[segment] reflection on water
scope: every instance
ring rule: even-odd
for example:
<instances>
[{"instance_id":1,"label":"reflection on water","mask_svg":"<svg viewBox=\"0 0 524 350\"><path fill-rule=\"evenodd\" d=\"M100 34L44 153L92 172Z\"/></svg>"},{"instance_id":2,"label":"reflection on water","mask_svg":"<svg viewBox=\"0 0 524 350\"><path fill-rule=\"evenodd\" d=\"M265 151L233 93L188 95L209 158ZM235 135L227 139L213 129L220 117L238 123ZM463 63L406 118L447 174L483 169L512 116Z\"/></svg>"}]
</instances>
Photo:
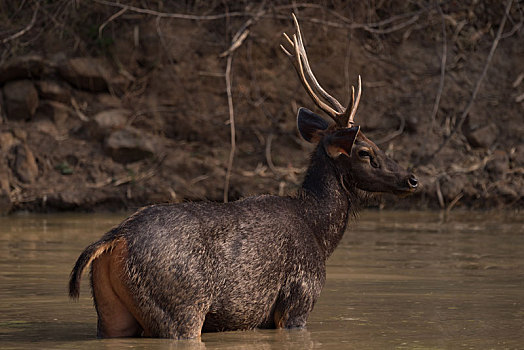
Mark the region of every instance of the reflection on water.
<instances>
[{"instance_id":1,"label":"reflection on water","mask_svg":"<svg viewBox=\"0 0 524 350\"><path fill-rule=\"evenodd\" d=\"M204 334L201 341L177 341L154 339L126 339L96 340L96 314L91 302L88 279L84 277L80 302L72 302L67 299L67 280L72 265L83 248L121 220L124 216L95 214L73 215L19 215L0 219L0 348L47 348L84 349L88 348L181 349L381 349L460 348L471 349L504 348L522 348L524 344L524 221L523 215L503 213L454 213L446 219L439 213L417 212L364 212L357 223L352 223L342 242L329 261L327 283L305 330L262 330Z\"/></svg>"}]
</instances>

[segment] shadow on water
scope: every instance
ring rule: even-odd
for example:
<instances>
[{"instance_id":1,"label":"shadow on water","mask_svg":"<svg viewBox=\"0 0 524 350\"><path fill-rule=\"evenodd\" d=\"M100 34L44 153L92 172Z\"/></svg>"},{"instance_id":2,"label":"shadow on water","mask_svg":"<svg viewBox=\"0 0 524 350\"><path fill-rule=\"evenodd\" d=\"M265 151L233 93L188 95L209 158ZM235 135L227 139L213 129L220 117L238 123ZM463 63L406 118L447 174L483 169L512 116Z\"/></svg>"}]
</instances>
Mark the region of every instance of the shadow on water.
<instances>
[{"instance_id":1,"label":"shadow on water","mask_svg":"<svg viewBox=\"0 0 524 350\"><path fill-rule=\"evenodd\" d=\"M452 213L448 216L432 212L364 212L357 223L352 223L338 248L328 262L327 283L309 320L307 330L260 330L203 334L201 340L177 341L158 339L96 339L96 313L92 305L87 276L83 280L80 300L74 303L67 298L67 282L72 265L83 248L122 219L124 215L22 215L0 219L0 348L5 349L49 348L66 349L128 349L333 349L508 348L521 348L524 340L524 219L521 215L504 213Z\"/></svg>"}]
</instances>

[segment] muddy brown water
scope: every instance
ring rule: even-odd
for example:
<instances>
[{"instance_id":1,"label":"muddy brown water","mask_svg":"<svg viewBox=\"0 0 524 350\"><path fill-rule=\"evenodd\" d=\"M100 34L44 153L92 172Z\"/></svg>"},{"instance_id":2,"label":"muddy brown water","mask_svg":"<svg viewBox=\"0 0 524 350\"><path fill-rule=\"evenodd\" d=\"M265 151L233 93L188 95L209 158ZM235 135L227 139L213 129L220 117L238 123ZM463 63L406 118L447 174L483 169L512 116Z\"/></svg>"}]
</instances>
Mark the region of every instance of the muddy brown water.
<instances>
[{"instance_id":1,"label":"muddy brown water","mask_svg":"<svg viewBox=\"0 0 524 350\"><path fill-rule=\"evenodd\" d=\"M94 214L70 215L17 215L0 219L0 348L77 349L109 348L160 349L524 349L524 215L516 213L452 213L448 216L435 212L386 212L366 211L350 227L328 264L326 285L309 320L307 330L261 330L203 334L201 341L177 341L157 339L124 339L96 340L96 314L91 301L88 278L84 276L80 302L68 301L66 287L70 269L82 249L122 219L123 215Z\"/></svg>"}]
</instances>

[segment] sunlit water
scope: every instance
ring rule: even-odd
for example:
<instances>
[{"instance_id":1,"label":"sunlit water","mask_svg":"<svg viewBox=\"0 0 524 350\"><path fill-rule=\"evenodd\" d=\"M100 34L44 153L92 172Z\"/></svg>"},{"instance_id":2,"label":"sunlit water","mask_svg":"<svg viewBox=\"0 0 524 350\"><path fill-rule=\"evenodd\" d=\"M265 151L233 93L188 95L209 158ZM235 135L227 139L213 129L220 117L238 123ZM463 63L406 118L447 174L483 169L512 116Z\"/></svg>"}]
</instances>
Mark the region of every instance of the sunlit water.
<instances>
[{"instance_id":1,"label":"sunlit water","mask_svg":"<svg viewBox=\"0 0 524 350\"><path fill-rule=\"evenodd\" d=\"M441 213L424 212L364 212L356 223L352 223L341 243L328 263L327 283L308 322L307 330L262 330L203 334L201 341L179 341L152 339L96 340L96 314L92 305L87 276L83 280L80 302L73 302L67 299L67 282L71 267L84 247L122 219L123 215L18 215L0 219L0 348L71 349L125 348L148 349L449 349L524 349L524 218L522 214L494 213L453 213L446 218Z\"/></svg>"}]
</instances>

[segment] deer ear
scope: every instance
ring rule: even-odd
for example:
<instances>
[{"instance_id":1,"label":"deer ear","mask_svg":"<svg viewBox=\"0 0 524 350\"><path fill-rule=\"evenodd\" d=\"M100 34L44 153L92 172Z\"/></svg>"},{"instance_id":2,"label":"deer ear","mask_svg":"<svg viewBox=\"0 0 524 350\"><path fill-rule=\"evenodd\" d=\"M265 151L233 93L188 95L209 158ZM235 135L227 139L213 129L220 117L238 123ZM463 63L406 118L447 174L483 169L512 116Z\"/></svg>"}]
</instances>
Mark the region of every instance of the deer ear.
<instances>
[{"instance_id":1,"label":"deer ear","mask_svg":"<svg viewBox=\"0 0 524 350\"><path fill-rule=\"evenodd\" d=\"M309 110L306 108L302 107L298 109L297 120L297 124L300 134L306 141L314 143L319 142L323 135L323 131L327 129L329 125L323 118Z\"/></svg>"},{"instance_id":2,"label":"deer ear","mask_svg":"<svg viewBox=\"0 0 524 350\"><path fill-rule=\"evenodd\" d=\"M342 154L343 154L349 157L351 154L351 150L355 142L358 133L360 129L359 125L354 127L338 130L332 134L329 135L325 140L324 146L329 156L336 159Z\"/></svg>"}]
</instances>

